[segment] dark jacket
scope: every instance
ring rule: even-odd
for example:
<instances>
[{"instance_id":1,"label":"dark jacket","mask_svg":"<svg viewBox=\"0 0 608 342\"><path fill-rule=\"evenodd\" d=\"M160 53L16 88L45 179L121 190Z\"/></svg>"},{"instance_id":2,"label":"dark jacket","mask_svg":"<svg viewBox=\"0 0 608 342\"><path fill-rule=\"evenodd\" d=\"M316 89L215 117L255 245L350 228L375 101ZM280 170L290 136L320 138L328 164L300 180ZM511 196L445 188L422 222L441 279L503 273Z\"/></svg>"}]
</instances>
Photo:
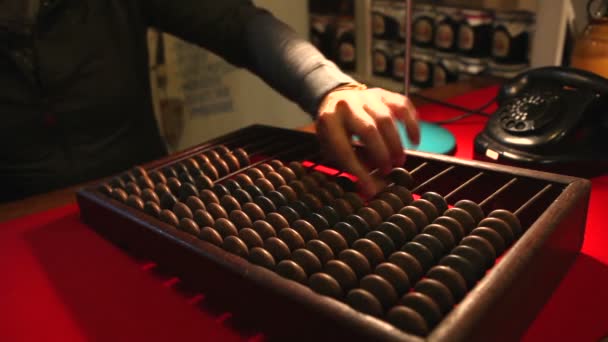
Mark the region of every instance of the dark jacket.
<instances>
[{"instance_id":1,"label":"dark jacket","mask_svg":"<svg viewBox=\"0 0 608 342\"><path fill-rule=\"evenodd\" d=\"M0 189L0 200L11 199L108 175L166 154L154 117L150 92L146 32L150 25L200 45L220 55L230 62L253 71L280 92L314 114L323 95L336 86L353 81L320 55L311 45L295 36L294 32L266 12L253 6L249 0L57 0L43 2L32 29L14 33L0 23L0 175L3 185ZM20 3L24 0L7 0Z\"/></svg>"}]
</instances>

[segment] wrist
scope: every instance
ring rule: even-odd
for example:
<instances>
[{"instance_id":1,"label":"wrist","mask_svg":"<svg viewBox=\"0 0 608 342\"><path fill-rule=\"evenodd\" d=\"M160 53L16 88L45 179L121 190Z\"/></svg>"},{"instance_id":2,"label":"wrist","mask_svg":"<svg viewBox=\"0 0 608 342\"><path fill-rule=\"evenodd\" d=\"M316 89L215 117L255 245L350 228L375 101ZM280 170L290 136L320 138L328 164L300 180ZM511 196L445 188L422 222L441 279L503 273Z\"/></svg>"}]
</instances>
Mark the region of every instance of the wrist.
<instances>
[{"instance_id":1,"label":"wrist","mask_svg":"<svg viewBox=\"0 0 608 342\"><path fill-rule=\"evenodd\" d=\"M349 90L365 90L369 88L365 85L365 84L357 82L350 82L348 83L342 84L332 89L325 95L320 103L319 110L320 111L323 109L331 97L331 95L337 92Z\"/></svg>"}]
</instances>

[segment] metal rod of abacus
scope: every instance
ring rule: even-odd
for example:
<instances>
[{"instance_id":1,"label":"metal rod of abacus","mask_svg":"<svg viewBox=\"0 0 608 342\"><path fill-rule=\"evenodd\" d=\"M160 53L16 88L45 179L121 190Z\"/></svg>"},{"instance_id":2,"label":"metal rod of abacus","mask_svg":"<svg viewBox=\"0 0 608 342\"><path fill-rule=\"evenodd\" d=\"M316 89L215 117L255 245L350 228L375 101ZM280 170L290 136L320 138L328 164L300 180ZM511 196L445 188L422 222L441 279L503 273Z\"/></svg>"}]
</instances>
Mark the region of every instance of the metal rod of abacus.
<instances>
[{"instance_id":1,"label":"metal rod of abacus","mask_svg":"<svg viewBox=\"0 0 608 342\"><path fill-rule=\"evenodd\" d=\"M431 183L441 177L455 169L455 166L450 166L432 177L428 179L410 191L414 193Z\"/></svg>"},{"instance_id":2,"label":"metal rod of abacus","mask_svg":"<svg viewBox=\"0 0 608 342\"><path fill-rule=\"evenodd\" d=\"M446 195L444 197L446 201L447 201L453 196L464 189L469 186L476 181L485 174L483 173L485 172L480 172L465 182L460 185L456 188Z\"/></svg>"},{"instance_id":3,"label":"metal rod of abacus","mask_svg":"<svg viewBox=\"0 0 608 342\"><path fill-rule=\"evenodd\" d=\"M520 216L521 212L525 210L536 201L546 193L550 190L551 190L552 186L551 184L548 184L527 201L514 212L512 213L516 216Z\"/></svg>"},{"instance_id":4,"label":"metal rod of abacus","mask_svg":"<svg viewBox=\"0 0 608 342\"><path fill-rule=\"evenodd\" d=\"M408 172L412 175L415 173L416 173L429 164L427 163L429 162L424 162L422 163L418 166L412 170Z\"/></svg>"},{"instance_id":5,"label":"metal rod of abacus","mask_svg":"<svg viewBox=\"0 0 608 342\"><path fill-rule=\"evenodd\" d=\"M483 208L486 205L492 200L506 190L515 183L518 179L513 177L510 181L505 184L500 188L487 197L481 202L480 201L479 206Z\"/></svg>"}]
</instances>

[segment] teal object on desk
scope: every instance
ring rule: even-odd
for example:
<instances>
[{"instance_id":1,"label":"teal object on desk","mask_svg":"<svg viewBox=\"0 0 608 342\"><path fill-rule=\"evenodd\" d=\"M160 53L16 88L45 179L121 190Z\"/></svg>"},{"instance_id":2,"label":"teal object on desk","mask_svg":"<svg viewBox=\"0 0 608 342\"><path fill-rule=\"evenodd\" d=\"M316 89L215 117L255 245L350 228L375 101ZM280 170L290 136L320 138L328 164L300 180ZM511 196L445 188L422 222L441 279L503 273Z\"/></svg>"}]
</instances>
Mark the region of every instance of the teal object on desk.
<instances>
[{"instance_id":1,"label":"teal object on desk","mask_svg":"<svg viewBox=\"0 0 608 342\"><path fill-rule=\"evenodd\" d=\"M451 154L455 152L456 146L456 140L453 134L446 129L438 125L423 121L419 121L421 141L418 146L412 144L409 139L404 125L401 121L396 121L398 130L402 144L405 149L441 154ZM353 139L360 140L356 135Z\"/></svg>"},{"instance_id":2,"label":"teal object on desk","mask_svg":"<svg viewBox=\"0 0 608 342\"><path fill-rule=\"evenodd\" d=\"M455 152L456 146L456 140L453 134L446 129L438 125L423 121L419 121L420 129L420 134L421 138L420 145L416 146L411 143L407 137L408 137L404 124L397 120L397 126L402 143L405 148L409 150L414 150L433 153L444 154L451 154Z\"/></svg>"}]
</instances>

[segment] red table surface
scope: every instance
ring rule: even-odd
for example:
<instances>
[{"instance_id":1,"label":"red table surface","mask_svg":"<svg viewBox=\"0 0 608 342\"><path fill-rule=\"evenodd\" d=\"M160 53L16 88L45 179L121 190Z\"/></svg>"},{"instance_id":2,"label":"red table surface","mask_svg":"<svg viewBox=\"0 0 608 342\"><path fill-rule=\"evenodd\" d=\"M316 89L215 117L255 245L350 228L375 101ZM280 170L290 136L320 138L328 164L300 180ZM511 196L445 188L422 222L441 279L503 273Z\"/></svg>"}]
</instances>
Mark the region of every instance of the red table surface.
<instances>
[{"instance_id":1,"label":"red table surface","mask_svg":"<svg viewBox=\"0 0 608 342\"><path fill-rule=\"evenodd\" d=\"M204 294L188 292L177 278L157 270L153 263L136 260L98 235L79 220L79 211L77 205L70 205L0 224L0 268L2 275L0 282L0 340L59 341L100 340L124 341L143 340L264 340L264 331L245 330L238 323L239 319L222 310L217 298L207 298ZM608 199L608 176L594 178L583 249L563 280L525 334L524 341L595 341L608 334L608 290L608 231L604 230L608 217L604 205ZM456 135L458 145L456 157L471 159L473 155L473 138L483 128L486 118L476 116L445 126ZM452 102L471 108L479 106L488 101L496 92L496 88L487 88L456 98ZM421 119L438 120L461 114L432 104L419 108Z\"/></svg>"}]
</instances>

